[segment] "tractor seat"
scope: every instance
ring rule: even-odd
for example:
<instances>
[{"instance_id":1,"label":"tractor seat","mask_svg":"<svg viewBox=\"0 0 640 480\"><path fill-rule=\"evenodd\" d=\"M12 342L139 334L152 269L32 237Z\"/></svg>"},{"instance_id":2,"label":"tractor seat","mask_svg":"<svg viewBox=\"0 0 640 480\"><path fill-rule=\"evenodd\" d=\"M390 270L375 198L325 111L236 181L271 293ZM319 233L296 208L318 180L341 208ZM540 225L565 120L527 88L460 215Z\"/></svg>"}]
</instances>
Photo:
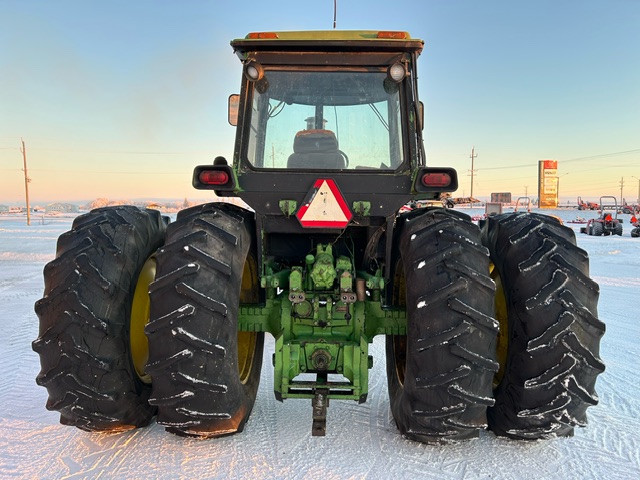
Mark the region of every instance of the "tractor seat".
<instances>
[{"instance_id":1,"label":"tractor seat","mask_svg":"<svg viewBox=\"0 0 640 480\"><path fill-rule=\"evenodd\" d=\"M287 168L294 169L343 169L346 167L344 158L338 150L338 143L335 135L331 130L317 129L299 131L294 138L293 147L294 153L290 155L288 159Z\"/></svg>"}]
</instances>

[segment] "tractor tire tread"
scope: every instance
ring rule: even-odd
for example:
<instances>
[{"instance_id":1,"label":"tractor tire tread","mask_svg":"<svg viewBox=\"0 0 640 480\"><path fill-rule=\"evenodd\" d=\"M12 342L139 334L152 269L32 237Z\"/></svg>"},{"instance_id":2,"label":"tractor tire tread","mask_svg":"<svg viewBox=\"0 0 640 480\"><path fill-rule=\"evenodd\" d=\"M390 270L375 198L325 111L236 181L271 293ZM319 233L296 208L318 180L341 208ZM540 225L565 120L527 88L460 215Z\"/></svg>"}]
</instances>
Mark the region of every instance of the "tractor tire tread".
<instances>
[{"instance_id":1,"label":"tractor tire tread","mask_svg":"<svg viewBox=\"0 0 640 480\"><path fill-rule=\"evenodd\" d=\"M489 426L496 434L514 438L530 439L572 435L574 427L586 425L586 408L598 402L594 387L597 375L605 369L599 357L599 343L606 327L597 317L598 285L589 278L588 255L576 245L574 232L546 215L513 213L490 218L483 228L483 241L491 253L491 259L500 274L509 311L508 315L509 347L505 374L494 392L496 404L489 408Z\"/></svg>"},{"instance_id":2,"label":"tractor tire tread","mask_svg":"<svg viewBox=\"0 0 640 480\"><path fill-rule=\"evenodd\" d=\"M241 279L245 260L251 248L253 232L250 213L232 205L216 203L203 205L180 211L176 221L167 229L167 243L157 254L157 277L150 286L151 304L151 318L145 329L149 338L150 350L149 361L146 368L153 378L150 403L158 407L157 422L174 434L201 437L214 437L242 431L255 400L262 356L262 333L257 348L254 370L246 386L240 383L237 362L237 320Z\"/></svg>"},{"instance_id":3,"label":"tractor tire tread","mask_svg":"<svg viewBox=\"0 0 640 480\"><path fill-rule=\"evenodd\" d=\"M488 275L489 265L488 251L481 243L479 231L467 215L442 208L418 210L402 217L399 226L398 245L406 281L407 335L406 369L403 382L398 378L393 336L387 336L387 368L392 412L398 428L408 438L427 443L439 443L477 436L479 429L486 427L486 408L494 402L491 396L491 383L498 366L495 356L495 345L498 326L493 315L493 300L495 285Z\"/></svg>"},{"instance_id":4,"label":"tractor tire tread","mask_svg":"<svg viewBox=\"0 0 640 480\"><path fill-rule=\"evenodd\" d=\"M40 334L32 344L33 350L39 354L42 368L36 379L38 384L47 388L49 395L47 409L59 411L61 423L90 431L118 431L148 425L156 411L147 402L149 392L137 378L129 359L127 329L130 301L137 278L137 273L150 254L161 245L166 224L157 211L141 210L136 207L123 206L98 209L76 218L70 231L62 234L58 240L56 258L44 268L45 286L44 297L36 302L35 310L40 320Z\"/></svg>"}]
</instances>

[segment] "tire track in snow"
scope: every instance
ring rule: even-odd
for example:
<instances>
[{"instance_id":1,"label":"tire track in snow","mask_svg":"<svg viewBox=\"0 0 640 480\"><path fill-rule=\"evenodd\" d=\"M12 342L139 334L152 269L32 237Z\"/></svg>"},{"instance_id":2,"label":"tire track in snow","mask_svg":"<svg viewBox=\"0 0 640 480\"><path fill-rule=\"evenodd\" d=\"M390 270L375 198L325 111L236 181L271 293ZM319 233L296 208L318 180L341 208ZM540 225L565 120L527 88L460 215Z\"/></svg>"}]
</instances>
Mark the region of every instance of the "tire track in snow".
<instances>
[{"instance_id":1,"label":"tire track in snow","mask_svg":"<svg viewBox=\"0 0 640 480\"><path fill-rule=\"evenodd\" d=\"M629 278L613 277L595 276L591 278L601 286L625 287L634 288L640 288L640 278Z\"/></svg>"},{"instance_id":2,"label":"tire track in snow","mask_svg":"<svg viewBox=\"0 0 640 480\"><path fill-rule=\"evenodd\" d=\"M14 274L12 268L9 275L3 275L0 279L0 304L2 308L3 323L9 326L0 337L0 369L3 373L0 377L0 402L5 410L17 412L19 419L21 411L25 411L19 407L25 400L25 392L34 386L39 367L38 358L31 350L31 343L36 337L38 333L38 321L33 309L25 310L24 304L32 306L42 293L41 268L28 265L19 269L22 273L19 277Z\"/></svg>"}]
</instances>

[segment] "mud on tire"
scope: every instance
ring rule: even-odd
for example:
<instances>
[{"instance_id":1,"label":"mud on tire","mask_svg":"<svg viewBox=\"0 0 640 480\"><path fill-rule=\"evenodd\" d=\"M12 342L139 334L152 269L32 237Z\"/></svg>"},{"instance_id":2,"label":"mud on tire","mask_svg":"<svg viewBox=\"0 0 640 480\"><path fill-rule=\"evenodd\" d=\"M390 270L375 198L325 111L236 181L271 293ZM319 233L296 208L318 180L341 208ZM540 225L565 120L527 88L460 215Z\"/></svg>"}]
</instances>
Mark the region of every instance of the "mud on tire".
<instances>
[{"instance_id":1,"label":"mud on tire","mask_svg":"<svg viewBox=\"0 0 640 480\"><path fill-rule=\"evenodd\" d=\"M263 349L264 333L238 332L239 303L257 303L258 275L254 256L251 249L254 230L252 223L253 214L229 204L208 204L181 211L176 221L168 227L166 245L158 252L156 281L150 285L151 305L151 319L145 330L149 338L149 361L146 369L153 379L150 403L158 407L157 421L173 433L205 437L212 437L242 431L254 404L259 381Z\"/></svg>"},{"instance_id":2,"label":"mud on tire","mask_svg":"<svg viewBox=\"0 0 640 480\"><path fill-rule=\"evenodd\" d=\"M41 369L36 382L48 389L47 409L59 411L61 423L90 431L119 431L147 425L156 411L147 402L150 390L138 377L129 354L129 321L133 294L139 273L148 257L161 245L164 237L165 223L158 211L123 206L102 208L76 218L70 231L60 236L55 259L46 265L44 270L45 284L44 297L36 303L35 310L40 320L39 336L31 346L40 355Z\"/></svg>"},{"instance_id":3,"label":"mud on tire","mask_svg":"<svg viewBox=\"0 0 640 480\"><path fill-rule=\"evenodd\" d=\"M598 285L589 278L588 254L576 246L574 231L561 225L551 217L537 214L515 213L489 217L482 229L483 241L488 248L495 268L493 275L498 285L496 300L501 332L499 343L500 370L494 395L497 403L489 410L489 426L496 434L514 438L533 439L572 434L574 427L586 425L586 408L599 402L595 390L596 377L605 369L599 357L599 343L606 327L597 317Z\"/></svg>"},{"instance_id":4,"label":"mud on tire","mask_svg":"<svg viewBox=\"0 0 640 480\"><path fill-rule=\"evenodd\" d=\"M395 271L393 287L395 304L406 305L408 322L406 336L387 336L387 375L392 414L401 433L413 440L434 443L476 436L486 425L486 408L493 404L492 383L498 364L495 358L498 325L494 317L494 283L488 275L489 261L487 249L481 245L479 230L467 216L458 212L441 209L428 210L420 209L401 218L399 241L400 258Z\"/></svg>"}]
</instances>

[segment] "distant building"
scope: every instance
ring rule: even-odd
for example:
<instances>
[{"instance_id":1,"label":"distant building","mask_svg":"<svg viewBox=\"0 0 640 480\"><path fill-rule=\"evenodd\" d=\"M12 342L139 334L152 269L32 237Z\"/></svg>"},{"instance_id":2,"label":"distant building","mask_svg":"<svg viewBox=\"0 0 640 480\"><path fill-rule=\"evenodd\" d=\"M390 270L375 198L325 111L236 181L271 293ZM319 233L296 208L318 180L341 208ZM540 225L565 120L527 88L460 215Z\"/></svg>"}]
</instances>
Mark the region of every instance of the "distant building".
<instances>
[{"instance_id":1,"label":"distant building","mask_svg":"<svg viewBox=\"0 0 640 480\"><path fill-rule=\"evenodd\" d=\"M512 201L512 197L511 192L498 192L494 193L491 193L491 203L493 203L510 204Z\"/></svg>"},{"instance_id":2,"label":"distant building","mask_svg":"<svg viewBox=\"0 0 640 480\"><path fill-rule=\"evenodd\" d=\"M53 203L46 206L46 213L75 213L79 212L79 207L76 205L65 203Z\"/></svg>"},{"instance_id":3,"label":"distant building","mask_svg":"<svg viewBox=\"0 0 640 480\"><path fill-rule=\"evenodd\" d=\"M9 212L9 207L5 205L0 205L0 213L7 212Z\"/></svg>"}]
</instances>

